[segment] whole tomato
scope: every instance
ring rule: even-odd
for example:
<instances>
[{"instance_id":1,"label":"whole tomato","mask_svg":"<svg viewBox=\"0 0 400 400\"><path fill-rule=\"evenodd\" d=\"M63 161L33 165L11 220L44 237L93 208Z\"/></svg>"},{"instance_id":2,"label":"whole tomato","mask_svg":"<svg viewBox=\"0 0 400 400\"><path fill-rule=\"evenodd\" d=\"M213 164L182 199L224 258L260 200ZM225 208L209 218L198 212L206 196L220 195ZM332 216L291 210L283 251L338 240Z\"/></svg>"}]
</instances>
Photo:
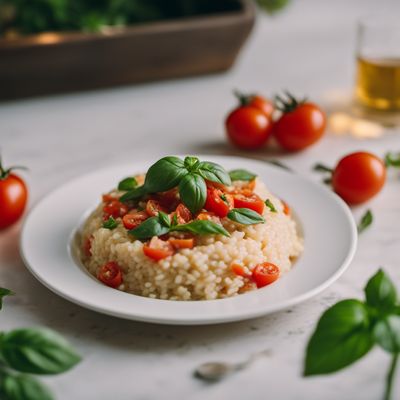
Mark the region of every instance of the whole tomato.
<instances>
[{"instance_id":1,"label":"whole tomato","mask_svg":"<svg viewBox=\"0 0 400 400\"><path fill-rule=\"evenodd\" d=\"M28 193L27 187L24 181L18 176L12 173L12 170L22 167L12 167L7 169L3 168L0 160L0 229L4 229L15 223L22 215L25 209L27 201Z\"/></svg>"},{"instance_id":2,"label":"whole tomato","mask_svg":"<svg viewBox=\"0 0 400 400\"><path fill-rule=\"evenodd\" d=\"M227 136L234 145L243 149L256 149L263 146L271 134L272 130L272 121L271 116L274 109L272 102L257 95L246 96L236 93L240 101L240 105L229 114L225 122Z\"/></svg>"},{"instance_id":3,"label":"whole tomato","mask_svg":"<svg viewBox=\"0 0 400 400\"><path fill-rule=\"evenodd\" d=\"M287 92L288 100L284 100L277 95L278 108L282 111L282 116L274 123L274 136L280 146L289 151L298 151L310 146L319 140L325 132L326 124L326 115L316 104L305 101L299 101Z\"/></svg>"},{"instance_id":4,"label":"whole tomato","mask_svg":"<svg viewBox=\"0 0 400 400\"><path fill-rule=\"evenodd\" d=\"M355 152L344 157L339 161L332 174L332 185L335 192L349 204L360 204L370 199L378 193L382 188L386 179L386 167L380 158L368 152Z\"/></svg>"}]
</instances>

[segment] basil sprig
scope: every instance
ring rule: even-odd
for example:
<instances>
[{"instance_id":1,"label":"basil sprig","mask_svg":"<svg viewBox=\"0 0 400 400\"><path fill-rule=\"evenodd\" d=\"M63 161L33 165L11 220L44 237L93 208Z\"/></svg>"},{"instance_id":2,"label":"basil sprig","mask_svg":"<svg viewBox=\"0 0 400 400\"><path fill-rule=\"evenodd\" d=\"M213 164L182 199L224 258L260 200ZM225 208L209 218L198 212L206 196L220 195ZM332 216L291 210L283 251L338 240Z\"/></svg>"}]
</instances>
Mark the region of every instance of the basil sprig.
<instances>
[{"instance_id":1,"label":"basil sprig","mask_svg":"<svg viewBox=\"0 0 400 400\"><path fill-rule=\"evenodd\" d=\"M243 169L237 169L229 172L229 175L232 181L250 181L254 180L257 176L257 175L253 173Z\"/></svg>"},{"instance_id":2,"label":"basil sprig","mask_svg":"<svg viewBox=\"0 0 400 400\"><path fill-rule=\"evenodd\" d=\"M308 376L335 372L352 364L369 352L376 344L392 355L392 360L387 377L386 384L385 399L390 400L394 373L400 352L400 307L396 287L381 268L368 282L365 288L366 300L362 301L351 299L341 301L330 308L322 315L312 336L309 341L306 352L304 375Z\"/></svg>"},{"instance_id":3,"label":"basil sprig","mask_svg":"<svg viewBox=\"0 0 400 400\"><path fill-rule=\"evenodd\" d=\"M4 288L0 287L0 311L2 308L2 303L3 299L5 296L9 296L14 294L11 290Z\"/></svg>"},{"instance_id":4,"label":"basil sprig","mask_svg":"<svg viewBox=\"0 0 400 400\"><path fill-rule=\"evenodd\" d=\"M246 208L232 208L227 215L228 218L234 221L244 225L257 224L261 223L265 223L265 219L259 214L253 210Z\"/></svg>"},{"instance_id":5,"label":"basil sprig","mask_svg":"<svg viewBox=\"0 0 400 400\"><path fill-rule=\"evenodd\" d=\"M137 200L147 194L167 191L178 186L180 196L182 201L192 213L196 213L203 208L206 198L206 185L205 180L225 185L231 185L231 180L224 168L215 163L204 161L200 161L197 157L189 156L183 160L174 156L168 156L159 160L148 169L144 184L129 191L120 197L120 201L125 202L133 200Z\"/></svg>"},{"instance_id":6,"label":"basil sprig","mask_svg":"<svg viewBox=\"0 0 400 400\"><path fill-rule=\"evenodd\" d=\"M104 221L102 227L111 230L115 229L118 225L118 223L111 215L108 220Z\"/></svg>"},{"instance_id":7,"label":"basil sprig","mask_svg":"<svg viewBox=\"0 0 400 400\"><path fill-rule=\"evenodd\" d=\"M265 200L265 205L269 208L271 212L276 213L277 213L277 211L273 203L268 199Z\"/></svg>"},{"instance_id":8,"label":"basil sprig","mask_svg":"<svg viewBox=\"0 0 400 400\"><path fill-rule=\"evenodd\" d=\"M192 221L186 224L178 224L175 215L171 222L171 220L169 216L163 212L161 210L157 216L149 218L137 227L127 232L132 235L137 239L146 240L151 238L154 236L160 236L175 231L189 232L201 235L208 234L219 234L230 237L229 232L221 225L209 220L198 220Z\"/></svg>"}]
</instances>

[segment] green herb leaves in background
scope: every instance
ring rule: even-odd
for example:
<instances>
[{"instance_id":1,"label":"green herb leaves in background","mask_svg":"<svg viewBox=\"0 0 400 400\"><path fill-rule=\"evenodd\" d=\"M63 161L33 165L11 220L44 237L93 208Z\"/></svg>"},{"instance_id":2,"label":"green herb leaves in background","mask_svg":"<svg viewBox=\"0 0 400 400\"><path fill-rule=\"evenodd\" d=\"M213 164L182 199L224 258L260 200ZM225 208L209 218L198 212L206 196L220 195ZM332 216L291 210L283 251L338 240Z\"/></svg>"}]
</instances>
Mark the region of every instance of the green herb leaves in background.
<instances>
[{"instance_id":1,"label":"green herb leaves in background","mask_svg":"<svg viewBox=\"0 0 400 400\"><path fill-rule=\"evenodd\" d=\"M253 180L258 176L246 170L242 169L237 169L229 172L229 175L232 181L251 181Z\"/></svg>"},{"instance_id":2,"label":"green herb leaves in background","mask_svg":"<svg viewBox=\"0 0 400 400\"><path fill-rule=\"evenodd\" d=\"M14 295L14 293L10 290L5 288L1 288L0 286L0 311L2 308L2 302L4 297L7 296Z\"/></svg>"},{"instance_id":3,"label":"green herb leaves in background","mask_svg":"<svg viewBox=\"0 0 400 400\"><path fill-rule=\"evenodd\" d=\"M371 211L372 210L367 210L365 214L362 217L357 227L358 233L360 234L366 230L373 222L373 215Z\"/></svg>"},{"instance_id":4,"label":"green herb leaves in background","mask_svg":"<svg viewBox=\"0 0 400 400\"><path fill-rule=\"evenodd\" d=\"M107 220L103 222L103 228L105 228L111 230L115 229L118 225L118 223L111 215Z\"/></svg>"},{"instance_id":5,"label":"green herb leaves in background","mask_svg":"<svg viewBox=\"0 0 400 400\"><path fill-rule=\"evenodd\" d=\"M265 200L265 205L269 208L271 212L276 213L277 213L277 211L275 207L272 202L268 199Z\"/></svg>"},{"instance_id":6,"label":"green herb leaves in background","mask_svg":"<svg viewBox=\"0 0 400 400\"><path fill-rule=\"evenodd\" d=\"M7 332L0 332L0 398L3 400L53 400L54 396L45 385L32 376L26 374L47 375L60 374L70 369L80 362L81 358L64 338L52 330L40 328L27 328L25 329L18 329ZM12 293L9 289L0 288L0 292L4 296Z\"/></svg>"},{"instance_id":7,"label":"green herb leaves in background","mask_svg":"<svg viewBox=\"0 0 400 400\"><path fill-rule=\"evenodd\" d=\"M366 299L364 302L352 299L341 301L330 308L322 315L313 334L310 339L306 351L304 372L305 376L332 373L350 365L362 357L376 344L386 351L392 354L392 360L386 382L385 400L389 400L391 396L393 378L400 350L400 320L398 298L396 287L381 268L368 282L365 288Z\"/></svg>"},{"instance_id":8,"label":"green herb leaves in background","mask_svg":"<svg viewBox=\"0 0 400 400\"><path fill-rule=\"evenodd\" d=\"M123 191L127 191L135 189L138 185L138 184L135 178L133 177L127 177L119 182L118 186L118 190Z\"/></svg>"},{"instance_id":9,"label":"green herb leaves in background","mask_svg":"<svg viewBox=\"0 0 400 400\"><path fill-rule=\"evenodd\" d=\"M227 213L227 217L233 221L237 222L244 225L257 224L261 223L265 223L265 220L261 215L254 211L250 209L246 208L234 208Z\"/></svg>"},{"instance_id":10,"label":"green herb leaves in background","mask_svg":"<svg viewBox=\"0 0 400 400\"><path fill-rule=\"evenodd\" d=\"M136 187L126 193L120 197L120 201L125 202L139 199L147 194L159 192L164 192L178 186L181 200L193 214L202 209L205 203L207 194L206 180L216 183L226 185L231 185L231 178L224 168L215 163L204 161L200 161L197 157L189 156L183 160L174 156L167 156L159 160L151 166L147 172L144 184L140 187Z\"/></svg>"},{"instance_id":11,"label":"green herb leaves in background","mask_svg":"<svg viewBox=\"0 0 400 400\"><path fill-rule=\"evenodd\" d=\"M387 168L390 167L394 167L399 168L400 166L400 152L398 153L387 152L384 158L385 165Z\"/></svg>"}]
</instances>

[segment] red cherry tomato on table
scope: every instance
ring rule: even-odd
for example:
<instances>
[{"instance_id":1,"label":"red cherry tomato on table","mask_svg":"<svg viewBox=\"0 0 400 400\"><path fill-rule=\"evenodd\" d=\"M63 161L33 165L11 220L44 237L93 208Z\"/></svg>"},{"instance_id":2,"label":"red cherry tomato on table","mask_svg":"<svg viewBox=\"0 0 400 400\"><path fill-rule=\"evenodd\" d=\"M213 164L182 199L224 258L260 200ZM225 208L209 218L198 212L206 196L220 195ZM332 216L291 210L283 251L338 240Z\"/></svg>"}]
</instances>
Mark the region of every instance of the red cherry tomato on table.
<instances>
[{"instance_id":1,"label":"red cherry tomato on table","mask_svg":"<svg viewBox=\"0 0 400 400\"><path fill-rule=\"evenodd\" d=\"M324 112L315 104L308 102L300 102L288 93L288 101L283 100L278 96L277 98L281 105L282 116L275 122L273 131L276 141L285 149L291 151L298 151L310 146L319 140L324 133L326 126L326 117Z\"/></svg>"},{"instance_id":2,"label":"red cherry tomato on table","mask_svg":"<svg viewBox=\"0 0 400 400\"><path fill-rule=\"evenodd\" d=\"M382 188L386 179L386 168L383 162L373 154L365 152L357 152L348 155L341 159L335 168L332 175L332 185L335 192L349 204L359 204L368 200L377 194Z\"/></svg>"},{"instance_id":3,"label":"red cherry tomato on table","mask_svg":"<svg viewBox=\"0 0 400 400\"><path fill-rule=\"evenodd\" d=\"M211 211L212 212L219 217L223 218L227 216L228 212L233 208L234 204L233 195L223 193L222 191L216 188L212 187L207 187L207 196L206 201L204 207L207 211Z\"/></svg>"},{"instance_id":4,"label":"red cherry tomato on table","mask_svg":"<svg viewBox=\"0 0 400 400\"><path fill-rule=\"evenodd\" d=\"M236 109L230 113L225 122L227 135L231 142L237 147L245 149L257 149L264 145L271 133L272 129L272 120L259 109L251 106L243 106Z\"/></svg>"},{"instance_id":5,"label":"red cherry tomato on table","mask_svg":"<svg viewBox=\"0 0 400 400\"><path fill-rule=\"evenodd\" d=\"M158 261L174 254L174 249L171 243L162 240L155 236L154 236L148 244L143 244L143 252L147 257L151 258L156 261Z\"/></svg>"},{"instance_id":6,"label":"red cherry tomato on table","mask_svg":"<svg viewBox=\"0 0 400 400\"><path fill-rule=\"evenodd\" d=\"M278 279L280 273L279 268L275 265L266 261L265 263L259 264L255 266L252 272L252 278L256 284L258 288L266 286L272 283Z\"/></svg>"},{"instance_id":7,"label":"red cherry tomato on table","mask_svg":"<svg viewBox=\"0 0 400 400\"><path fill-rule=\"evenodd\" d=\"M236 97L237 97L239 101L241 106L250 106L258 109L264 113L267 117L271 118L274 111L274 102L257 94L244 94L236 90L234 93Z\"/></svg>"},{"instance_id":8,"label":"red cherry tomato on table","mask_svg":"<svg viewBox=\"0 0 400 400\"><path fill-rule=\"evenodd\" d=\"M120 268L116 262L111 261L107 263L101 267L98 273L98 279L106 285L113 288L116 288L120 286L122 282L122 273Z\"/></svg>"},{"instance_id":9,"label":"red cherry tomato on table","mask_svg":"<svg viewBox=\"0 0 400 400\"><path fill-rule=\"evenodd\" d=\"M25 182L18 176L10 172L15 168L4 169L2 166L0 161L0 230L8 227L15 223L22 215L25 209L28 196L28 191Z\"/></svg>"}]
</instances>

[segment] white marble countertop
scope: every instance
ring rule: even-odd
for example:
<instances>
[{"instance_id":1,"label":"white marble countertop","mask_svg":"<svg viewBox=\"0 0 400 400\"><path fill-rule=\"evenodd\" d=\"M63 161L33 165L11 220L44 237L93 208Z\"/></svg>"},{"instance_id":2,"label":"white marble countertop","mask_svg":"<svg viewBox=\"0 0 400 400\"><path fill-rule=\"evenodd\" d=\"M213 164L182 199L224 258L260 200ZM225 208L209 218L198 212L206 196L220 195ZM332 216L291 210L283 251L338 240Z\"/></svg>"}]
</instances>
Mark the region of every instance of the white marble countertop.
<instances>
[{"instance_id":1,"label":"white marble countertop","mask_svg":"<svg viewBox=\"0 0 400 400\"><path fill-rule=\"evenodd\" d=\"M375 223L360 239L356 256L349 269L335 284L314 299L280 313L250 321L225 325L194 327L161 326L120 320L89 311L62 299L45 288L25 269L18 252L19 225L0 233L0 285L13 289L18 295L6 299L0 318L0 328L5 330L23 326L45 325L63 333L83 355L84 361L70 372L60 376L45 379L61 400L158 399L300 399L378 399L382 397L384 380L390 357L378 348L351 368L330 376L306 379L301 377L304 347L318 317L325 308L343 297L361 297L366 280L382 265L396 283L400 283L399 228L400 205L398 195L400 188L400 177L393 172L381 194L368 204L375 214ZM238 154L224 143L222 118L234 103L231 88L256 89L269 95L287 87L297 94L305 94L327 106L327 99L341 95L350 96L353 87L355 22L358 17L375 9L378 3L371 0L296 0L285 12L273 18L261 17L235 68L225 74L86 93L60 96L0 104L0 143L3 156L8 163L28 165L31 171L25 175L30 187L30 208L50 191L68 180L106 165L142 158L155 158L161 154L184 153ZM353 137L329 135L310 150L300 154L282 155L281 160L303 175L318 179L309 169L317 160L332 164L344 153L360 149L369 150L381 155L388 150L400 150L400 131L393 130L378 139L360 140ZM191 374L197 364L211 360L241 360L252 352L271 348L271 355L219 384L207 385L194 379ZM239 153L245 156L267 159L277 155L263 150L255 154ZM364 206L353 210L357 219L364 210ZM397 384L396 394L400 397L400 388Z\"/></svg>"}]
</instances>

